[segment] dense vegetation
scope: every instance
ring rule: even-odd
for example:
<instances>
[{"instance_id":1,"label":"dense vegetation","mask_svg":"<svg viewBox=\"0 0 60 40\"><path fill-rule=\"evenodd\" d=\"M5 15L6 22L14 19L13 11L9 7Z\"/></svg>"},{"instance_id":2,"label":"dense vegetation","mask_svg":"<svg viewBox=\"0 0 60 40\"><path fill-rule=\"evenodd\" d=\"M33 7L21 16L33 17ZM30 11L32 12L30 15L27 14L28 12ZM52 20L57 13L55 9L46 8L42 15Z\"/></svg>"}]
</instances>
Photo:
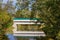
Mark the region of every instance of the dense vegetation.
<instances>
[{"instance_id":1,"label":"dense vegetation","mask_svg":"<svg viewBox=\"0 0 60 40\"><path fill-rule=\"evenodd\" d=\"M54 40L60 40L59 37L60 39L60 20L59 22L60 18L60 0L36 0L36 2L33 6L33 10L35 13L33 14L37 13L35 12L38 11L40 15L39 15L42 20L45 24L45 27L41 29L45 32L45 33L47 37L48 38L50 38ZM45 39L48 40L49 40L49 39Z\"/></svg>"},{"instance_id":2,"label":"dense vegetation","mask_svg":"<svg viewBox=\"0 0 60 40\"><path fill-rule=\"evenodd\" d=\"M13 27L12 26L13 23L12 18L8 13L6 9L7 8L2 8L2 4L0 2L0 40L9 40L6 35L6 32L9 27Z\"/></svg>"},{"instance_id":3,"label":"dense vegetation","mask_svg":"<svg viewBox=\"0 0 60 40\"><path fill-rule=\"evenodd\" d=\"M37 22L41 22L42 23L43 22L45 26L44 28L43 26L42 30L45 32L46 36L47 37L37 37L39 38L36 37L37 40L41 40L39 39L43 40L47 39L46 40L52 39L50 40L60 40L60 0L35 0L34 4L32 1L29 1L27 0L21 3L20 2L22 1L17 0L16 6L13 6L9 0L7 3L6 5L5 3L5 8L2 8L1 6L3 5L0 4L0 30L2 30L0 32L1 36L0 34L0 39L4 40L1 38L3 38L2 34L5 35L5 31L3 30L5 30L12 25L12 24L11 16L7 13L11 13L9 14L14 15L12 17L27 18L36 18L40 19L40 18L43 20L37 20ZM33 3L31 5L32 10L31 8L30 12L28 8L30 7L29 6L28 7L29 3ZM17 9L17 10L14 9L18 8Z\"/></svg>"},{"instance_id":4,"label":"dense vegetation","mask_svg":"<svg viewBox=\"0 0 60 40\"><path fill-rule=\"evenodd\" d=\"M8 40L5 38L6 29L7 31L8 27L12 26L13 21L12 20L10 16L5 10L1 9L0 10L0 40L6 40L4 39Z\"/></svg>"},{"instance_id":5,"label":"dense vegetation","mask_svg":"<svg viewBox=\"0 0 60 40\"><path fill-rule=\"evenodd\" d=\"M49 38L52 40L60 40L59 37L60 39L60 20L59 22L60 18L60 0L36 0L36 1L32 6L32 10L30 14L31 15L26 17L33 18L41 18L44 23L45 23L45 27L44 27L41 29L45 32L46 36L45 38L48 38L45 40L49 40ZM26 12L25 10L24 14L25 12ZM43 36L42 38L44 38ZM18 15L19 15L19 14L18 13ZM22 13L22 15L23 15L23 14ZM24 15L24 16L25 16L26 15ZM22 16L21 15L21 17L22 17ZM38 21L39 21L39 20L38 19ZM42 40L42 39L41 38L41 40Z\"/></svg>"}]
</instances>

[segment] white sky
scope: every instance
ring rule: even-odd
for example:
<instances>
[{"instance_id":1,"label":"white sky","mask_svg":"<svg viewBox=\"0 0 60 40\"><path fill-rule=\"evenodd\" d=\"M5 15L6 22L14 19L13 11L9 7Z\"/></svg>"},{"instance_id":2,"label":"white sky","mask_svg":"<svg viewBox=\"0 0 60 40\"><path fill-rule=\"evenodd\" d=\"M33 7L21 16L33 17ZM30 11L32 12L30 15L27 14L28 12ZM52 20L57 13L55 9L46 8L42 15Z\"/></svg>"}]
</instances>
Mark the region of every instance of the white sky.
<instances>
[{"instance_id":1,"label":"white sky","mask_svg":"<svg viewBox=\"0 0 60 40\"><path fill-rule=\"evenodd\" d=\"M3 0L3 3L5 3L9 0ZM15 4L16 2L16 0L12 0L14 1Z\"/></svg>"}]
</instances>

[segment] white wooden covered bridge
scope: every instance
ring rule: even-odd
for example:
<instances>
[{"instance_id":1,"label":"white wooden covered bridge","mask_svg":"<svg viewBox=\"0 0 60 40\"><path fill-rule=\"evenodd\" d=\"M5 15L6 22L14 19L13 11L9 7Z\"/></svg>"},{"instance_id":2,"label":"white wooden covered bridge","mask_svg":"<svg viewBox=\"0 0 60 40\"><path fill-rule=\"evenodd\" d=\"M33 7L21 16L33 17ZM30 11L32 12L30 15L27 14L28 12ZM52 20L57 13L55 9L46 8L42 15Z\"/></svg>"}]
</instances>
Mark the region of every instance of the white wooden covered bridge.
<instances>
[{"instance_id":1,"label":"white wooden covered bridge","mask_svg":"<svg viewBox=\"0 0 60 40\"><path fill-rule=\"evenodd\" d=\"M27 30L27 26L25 31L23 28L25 27L20 25L30 25L34 24L36 23L35 22L38 20L36 18L32 19L28 18L14 18L13 23L14 21L13 27L14 27L13 31L13 35L16 36L45 36L44 32L42 31L37 31L35 30L33 31L30 29ZM22 26L21 27L22 29L21 30L17 30L21 28L18 26L18 25ZM37 23L36 24L42 24L39 22ZM33 28L34 27L32 27L32 28ZM36 28L35 27L35 29L36 29ZM29 30L29 31L28 32L28 30ZM30 26L30 27L31 27L31 26Z\"/></svg>"}]
</instances>

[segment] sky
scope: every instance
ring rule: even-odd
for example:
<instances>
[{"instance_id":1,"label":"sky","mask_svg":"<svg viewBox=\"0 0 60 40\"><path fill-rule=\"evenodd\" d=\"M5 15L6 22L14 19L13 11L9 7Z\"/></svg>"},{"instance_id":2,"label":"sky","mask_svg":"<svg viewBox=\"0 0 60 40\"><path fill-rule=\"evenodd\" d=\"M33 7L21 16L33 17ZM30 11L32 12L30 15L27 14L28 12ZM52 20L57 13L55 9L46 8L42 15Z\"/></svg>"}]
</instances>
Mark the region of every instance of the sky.
<instances>
[{"instance_id":1,"label":"sky","mask_svg":"<svg viewBox=\"0 0 60 40\"><path fill-rule=\"evenodd\" d=\"M8 0L3 0L3 3L7 3ZM13 5L15 5L16 1L17 0L13 0Z\"/></svg>"},{"instance_id":2,"label":"sky","mask_svg":"<svg viewBox=\"0 0 60 40\"><path fill-rule=\"evenodd\" d=\"M3 0L3 3L7 3L8 0ZM16 1L17 0L13 0L13 5L15 5ZM32 3L32 2L31 1L31 3Z\"/></svg>"},{"instance_id":3,"label":"sky","mask_svg":"<svg viewBox=\"0 0 60 40\"><path fill-rule=\"evenodd\" d=\"M3 3L6 3L7 1L8 0L3 0Z\"/></svg>"},{"instance_id":4,"label":"sky","mask_svg":"<svg viewBox=\"0 0 60 40\"><path fill-rule=\"evenodd\" d=\"M29 6L29 10L31 11L32 3L34 2L31 2L35 0L32 0L28 6ZM16 3L15 5L16 1L17 0L13 0L13 4L15 7ZM3 3L7 3L8 0L3 0Z\"/></svg>"}]
</instances>

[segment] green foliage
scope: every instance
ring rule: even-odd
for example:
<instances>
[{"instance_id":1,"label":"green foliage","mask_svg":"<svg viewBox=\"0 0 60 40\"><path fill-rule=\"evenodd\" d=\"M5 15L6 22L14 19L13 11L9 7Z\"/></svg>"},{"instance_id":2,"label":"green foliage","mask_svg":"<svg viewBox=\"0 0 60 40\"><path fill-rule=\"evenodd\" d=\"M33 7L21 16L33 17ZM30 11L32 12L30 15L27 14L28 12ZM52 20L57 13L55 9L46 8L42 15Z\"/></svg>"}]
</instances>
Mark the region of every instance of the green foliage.
<instances>
[{"instance_id":1,"label":"green foliage","mask_svg":"<svg viewBox=\"0 0 60 40\"><path fill-rule=\"evenodd\" d=\"M0 9L0 40L8 40L6 36L5 37L6 33L5 35L7 29L12 26L13 22L12 19L8 13L8 12L5 11L7 10Z\"/></svg>"},{"instance_id":2,"label":"green foliage","mask_svg":"<svg viewBox=\"0 0 60 40\"><path fill-rule=\"evenodd\" d=\"M28 5L29 1L27 0L17 0L16 6L18 10L19 9L22 10L28 7Z\"/></svg>"},{"instance_id":3,"label":"green foliage","mask_svg":"<svg viewBox=\"0 0 60 40\"><path fill-rule=\"evenodd\" d=\"M60 21L59 21L60 20L60 0L45 0L43 1L43 0L36 0L36 3L33 5L33 11L35 11L35 12L38 11L40 15L40 17L45 24L45 27L42 29L48 37L49 37L55 40L57 40L58 33L60 32ZM35 10L37 10L35 11Z\"/></svg>"},{"instance_id":4,"label":"green foliage","mask_svg":"<svg viewBox=\"0 0 60 40\"><path fill-rule=\"evenodd\" d=\"M30 18L31 13L28 9L24 9L22 10L17 10L16 15L15 13L15 17L20 18Z\"/></svg>"},{"instance_id":5,"label":"green foliage","mask_svg":"<svg viewBox=\"0 0 60 40\"><path fill-rule=\"evenodd\" d=\"M6 10L1 10L0 13L0 24L5 27L7 27L13 24L11 23L13 22L11 18L7 12L4 11Z\"/></svg>"},{"instance_id":6,"label":"green foliage","mask_svg":"<svg viewBox=\"0 0 60 40\"><path fill-rule=\"evenodd\" d=\"M13 21L12 22L12 18L8 13L10 12L11 14L11 11L8 12L7 10L11 10L15 9L11 6L11 2L9 6L9 3L5 4L3 2L3 0L2 0L0 4L0 40L9 40L6 35L7 29L11 27L12 27ZM3 5L3 6L2 7L2 5ZM8 31L9 31L9 30L8 29Z\"/></svg>"}]
</instances>

